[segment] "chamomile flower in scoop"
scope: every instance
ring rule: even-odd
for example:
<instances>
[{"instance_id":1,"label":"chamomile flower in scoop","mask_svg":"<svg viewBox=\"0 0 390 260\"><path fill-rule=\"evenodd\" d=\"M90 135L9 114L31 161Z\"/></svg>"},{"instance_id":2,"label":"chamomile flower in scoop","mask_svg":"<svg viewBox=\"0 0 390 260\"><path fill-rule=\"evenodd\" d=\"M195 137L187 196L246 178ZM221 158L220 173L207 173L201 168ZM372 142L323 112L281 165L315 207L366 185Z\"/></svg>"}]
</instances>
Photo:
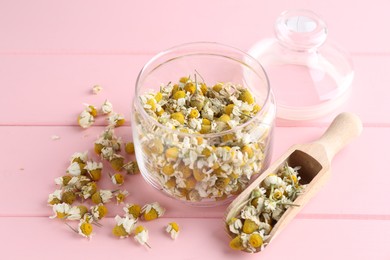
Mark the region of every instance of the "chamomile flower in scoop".
<instances>
[{"instance_id":1,"label":"chamomile flower in scoop","mask_svg":"<svg viewBox=\"0 0 390 260\"><path fill-rule=\"evenodd\" d=\"M142 214L144 220L148 221L156 219L160 217L165 213L165 209L164 208L160 206L158 202L154 202L154 203L144 205L142 208L141 214Z\"/></svg>"}]
</instances>

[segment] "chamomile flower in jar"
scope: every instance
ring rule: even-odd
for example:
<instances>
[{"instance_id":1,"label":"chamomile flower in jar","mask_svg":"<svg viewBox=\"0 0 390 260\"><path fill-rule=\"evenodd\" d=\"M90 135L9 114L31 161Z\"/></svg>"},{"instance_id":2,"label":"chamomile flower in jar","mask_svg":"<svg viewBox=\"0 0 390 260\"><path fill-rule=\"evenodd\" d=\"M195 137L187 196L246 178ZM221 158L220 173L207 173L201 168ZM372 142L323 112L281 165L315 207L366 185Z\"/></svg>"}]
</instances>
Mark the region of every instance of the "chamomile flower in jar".
<instances>
[{"instance_id":1,"label":"chamomile flower in jar","mask_svg":"<svg viewBox=\"0 0 390 260\"><path fill-rule=\"evenodd\" d=\"M259 62L237 49L214 43L194 43L176 47L159 54L143 68L137 80L135 98L133 102L132 125L135 153L141 173L145 180L170 196L195 205L211 206L229 202L246 187L254 176L262 172L269 163L275 112L275 106L266 75Z\"/></svg>"}]
</instances>

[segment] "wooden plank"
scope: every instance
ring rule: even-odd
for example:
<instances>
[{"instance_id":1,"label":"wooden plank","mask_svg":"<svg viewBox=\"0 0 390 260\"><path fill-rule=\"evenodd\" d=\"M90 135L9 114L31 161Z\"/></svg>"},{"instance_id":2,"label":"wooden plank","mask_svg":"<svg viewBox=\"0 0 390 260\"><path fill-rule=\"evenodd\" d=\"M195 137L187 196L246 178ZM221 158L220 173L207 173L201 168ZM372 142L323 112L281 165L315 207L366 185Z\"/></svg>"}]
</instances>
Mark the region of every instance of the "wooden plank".
<instances>
[{"instance_id":1,"label":"wooden plank","mask_svg":"<svg viewBox=\"0 0 390 260\"><path fill-rule=\"evenodd\" d=\"M0 189L2 196L0 196L0 216L23 216L27 215L42 216L47 216L51 214L50 208L46 206L47 195L56 189L53 179L65 173L70 156L74 153L92 149L92 144L104 127L97 127L84 130L78 127L8 127L2 126L0 130L0 143L7 149L0 149L0 158L4 158L0 172ZM366 128L358 139L350 144L335 157L332 164L332 176L329 182L308 204L303 210L301 214L367 214L390 216L390 208L385 206L389 197L388 180L388 175L383 173L383 163L389 160L388 153L376 152L374 157L369 157L369 154L378 151L378 147L390 147L390 141L388 137L389 128ZM128 181L124 187L131 193L129 201L141 203L159 201L168 208L167 215L173 217L181 216L204 217L222 217L224 207L212 208L205 210L201 210L187 206L163 196L156 190L145 183L141 176L130 176ZM282 154L291 145L297 143L304 143L315 139L322 134L324 128L301 127L291 128L278 127L275 132L273 160ZM130 127L122 127L117 130L117 134L127 141L131 139ZM122 211L121 207L113 206L111 210L111 214ZM51 135L58 135L61 139L55 140L51 139ZM107 187L115 187L108 183L103 183Z\"/></svg>"},{"instance_id":2,"label":"wooden plank","mask_svg":"<svg viewBox=\"0 0 390 260\"><path fill-rule=\"evenodd\" d=\"M83 102L99 106L108 98L113 104L115 112L123 113L128 120L130 116L130 109L137 75L144 64L152 56L148 55L105 56L55 55L26 55L18 56L0 55L0 85L4 90L0 97L0 101L5 111L0 114L0 125L75 125L78 115L83 109ZM353 92L347 103L329 116L318 120L303 122L285 122L279 121L277 125L288 126L327 125L337 113L344 111L358 113L365 125L390 126L390 104L388 100L388 94L389 88L382 88L386 85L390 85L390 74L386 72L390 64L390 56L355 56L355 63L356 77L353 83ZM94 84L100 84L104 90L98 95L92 95L91 89Z\"/></svg>"},{"instance_id":3,"label":"wooden plank","mask_svg":"<svg viewBox=\"0 0 390 260\"><path fill-rule=\"evenodd\" d=\"M153 53L180 43L203 40L223 42L245 50L259 40L273 35L273 25L276 18L282 11L289 9L310 9L319 13L328 24L329 36L352 52L365 52L390 53L390 38L386 36L386 25L390 23L387 11L387 2L383 0L373 0L368 5L365 1L352 4L346 1L341 2L336 0L322 2L310 0L300 0L292 2L287 0L272 2L249 0L242 4L234 0L198 1L188 6L177 0L171 0L162 2L148 1L137 2L121 1L110 3L91 1L69 1L62 3L55 3L49 0L41 0L28 3L20 1L0 2L0 29L2 36L0 51L10 53L42 52L125 53L149 52ZM197 15L189 16L189 8L191 13ZM372 42L376 42L373 50Z\"/></svg>"},{"instance_id":4,"label":"wooden plank","mask_svg":"<svg viewBox=\"0 0 390 260\"><path fill-rule=\"evenodd\" d=\"M29 218L1 217L0 222L0 237L3 241L2 256L8 259L22 259L36 257L43 259L83 259L87 256L109 259L140 258L157 259L162 257L172 259L258 259L262 257L269 259L342 259L368 259L387 260L390 256L390 249L388 245L388 236L390 232L390 221L303 220L299 219L295 220L260 254L250 254L231 250L228 246L229 240L224 230L220 219L207 219L185 218L177 219L163 218L150 222L141 222L149 231L149 243L152 248L148 249L137 244L132 238L118 239L111 235L111 230L115 222L113 219L102 220L103 228L95 228L95 233L90 242L74 233L60 221L43 218ZM181 226L181 232L177 240L173 241L164 231L164 226L171 221L175 221Z\"/></svg>"}]
</instances>

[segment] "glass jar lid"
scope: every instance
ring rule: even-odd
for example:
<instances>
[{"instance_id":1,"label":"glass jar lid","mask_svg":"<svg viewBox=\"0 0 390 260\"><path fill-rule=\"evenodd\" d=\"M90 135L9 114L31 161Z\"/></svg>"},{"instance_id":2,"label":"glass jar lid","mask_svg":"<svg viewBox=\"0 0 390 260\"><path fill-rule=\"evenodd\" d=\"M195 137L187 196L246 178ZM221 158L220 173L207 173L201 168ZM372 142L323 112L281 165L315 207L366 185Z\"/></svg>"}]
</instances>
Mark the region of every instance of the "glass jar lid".
<instances>
[{"instance_id":1,"label":"glass jar lid","mask_svg":"<svg viewBox=\"0 0 390 260\"><path fill-rule=\"evenodd\" d=\"M257 43L249 50L249 54L256 58L264 66L277 102L277 117L290 120L310 120L326 115L344 103L348 98L354 74L348 54L335 44L327 39L327 28L325 22L316 14L307 10L284 11L277 19L275 23L275 38L265 39Z\"/></svg>"}]
</instances>

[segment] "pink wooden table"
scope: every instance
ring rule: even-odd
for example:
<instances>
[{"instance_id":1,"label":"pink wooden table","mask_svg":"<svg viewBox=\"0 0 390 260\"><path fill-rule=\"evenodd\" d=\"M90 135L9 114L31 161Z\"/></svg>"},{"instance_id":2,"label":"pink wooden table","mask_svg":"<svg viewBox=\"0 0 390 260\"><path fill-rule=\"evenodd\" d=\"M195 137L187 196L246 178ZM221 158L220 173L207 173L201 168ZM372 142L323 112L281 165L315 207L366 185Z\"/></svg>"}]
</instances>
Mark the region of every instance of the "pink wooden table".
<instances>
[{"instance_id":1,"label":"pink wooden table","mask_svg":"<svg viewBox=\"0 0 390 260\"><path fill-rule=\"evenodd\" d=\"M2 146L0 150L0 223L1 259L240 259L376 259L390 259L390 177L388 164L390 160L390 39L388 35L390 20L388 0L362 1L318 1L304 0L260 1L210 0L188 1L171 0L165 1L51 1L47 0L27 1L2 1L0 3L0 142ZM115 111L125 114L127 120L136 77L143 64L159 51L180 43L205 40L222 42L245 50L262 38L272 36L273 21L283 9L306 8L319 13L327 22L331 37L351 52L356 72L352 95L347 104L328 117L303 123L278 122L275 134L274 159L294 143L308 142L322 133L336 113L343 111L355 112L365 123L362 136L341 152L333 161L333 176L330 181L262 255L230 251L222 223L222 217L225 207L201 209L188 207L163 196L145 183L140 175L132 176L125 188L131 192L128 201L142 203L158 201L168 209L163 218L145 224L149 229L151 250L136 244L130 239L119 240L111 235L114 215L121 212L121 207L112 207L108 218L103 221L104 228L95 228L95 236L89 241L71 232L62 222L47 218L53 213L46 203L47 197L55 188L53 180L64 173L73 152L87 150L105 126L100 125L83 131L76 123L77 114L83 109L83 103L100 104L107 98L114 104ZM182 232L175 242L163 232L163 225L176 220L182 227ZM117 129L121 135L130 140L130 125ZM104 89L99 95L91 95L91 87L99 83ZM53 135L60 136L59 140L52 140Z\"/></svg>"}]
</instances>

